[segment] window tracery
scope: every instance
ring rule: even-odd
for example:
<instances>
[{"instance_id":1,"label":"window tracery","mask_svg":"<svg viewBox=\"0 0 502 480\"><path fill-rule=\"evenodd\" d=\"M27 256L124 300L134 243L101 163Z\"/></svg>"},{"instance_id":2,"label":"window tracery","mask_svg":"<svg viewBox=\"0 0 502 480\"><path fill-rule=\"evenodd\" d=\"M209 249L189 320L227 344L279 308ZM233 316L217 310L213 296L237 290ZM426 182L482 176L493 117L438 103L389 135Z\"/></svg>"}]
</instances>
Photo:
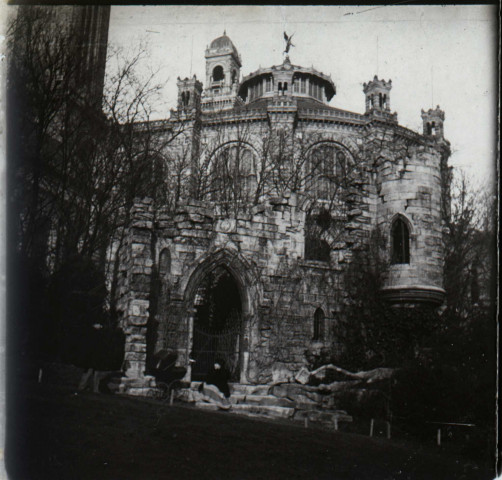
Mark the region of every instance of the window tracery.
<instances>
[{"instance_id":1,"label":"window tracery","mask_svg":"<svg viewBox=\"0 0 502 480\"><path fill-rule=\"evenodd\" d=\"M346 182L348 173L349 159L348 154L339 146L333 143L324 143L314 149L310 155L309 162L309 173L311 177L311 193L317 200L333 202Z\"/></svg>"},{"instance_id":2,"label":"window tracery","mask_svg":"<svg viewBox=\"0 0 502 480\"><path fill-rule=\"evenodd\" d=\"M213 160L211 172L212 186L212 199L221 202L248 202L252 199L257 187L256 171L253 153L250 149L241 144L233 144L218 151Z\"/></svg>"}]
</instances>

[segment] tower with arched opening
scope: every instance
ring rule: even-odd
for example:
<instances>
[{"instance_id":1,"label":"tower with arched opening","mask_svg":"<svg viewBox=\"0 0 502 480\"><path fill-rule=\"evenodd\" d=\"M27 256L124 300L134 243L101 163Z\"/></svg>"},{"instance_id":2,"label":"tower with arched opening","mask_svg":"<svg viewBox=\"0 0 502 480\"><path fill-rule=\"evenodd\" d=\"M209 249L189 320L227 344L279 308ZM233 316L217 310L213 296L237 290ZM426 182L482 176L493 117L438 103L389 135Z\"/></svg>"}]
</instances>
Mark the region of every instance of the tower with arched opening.
<instances>
[{"instance_id":1,"label":"tower with arched opening","mask_svg":"<svg viewBox=\"0 0 502 480\"><path fill-rule=\"evenodd\" d=\"M206 74L205 97L206 109L214 102L216 102L215 108L219 110L223 108L230 108L234 106L234 102L228 100L235 97L235 93L239 84L241 64L241 58L235 46L225 32L223 35L213 40L205 52L206 64Z\"/></svg>"}]
</instances>

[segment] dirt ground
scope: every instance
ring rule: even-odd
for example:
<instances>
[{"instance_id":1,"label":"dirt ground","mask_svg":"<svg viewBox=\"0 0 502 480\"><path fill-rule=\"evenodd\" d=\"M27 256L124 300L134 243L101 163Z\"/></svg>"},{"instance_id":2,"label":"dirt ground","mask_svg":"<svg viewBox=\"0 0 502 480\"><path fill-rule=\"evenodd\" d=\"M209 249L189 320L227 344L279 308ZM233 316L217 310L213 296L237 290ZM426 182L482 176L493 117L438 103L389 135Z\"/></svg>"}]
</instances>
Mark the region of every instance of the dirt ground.
<instances>
[{"instance_id":1,"label":"dirt ground","mask_svg":"<svg viewBox=\"0 0 502 480\"><path fill-rule=\"evenodd\" d=\"M476 467L465 459L435 449L348 433L323 431L281 422L250 419L225 412L206 412L185 406L168 406L152 400L88 393L75 395L72 388L30 382L18 390L15 396L10 392L7 421L6 466L10 479L23 480L62 479L112 479L116 480L191 479L317 479L344 480L442 479L489 479L495 476L492 472Z\"/></svg>"}]
</instances>

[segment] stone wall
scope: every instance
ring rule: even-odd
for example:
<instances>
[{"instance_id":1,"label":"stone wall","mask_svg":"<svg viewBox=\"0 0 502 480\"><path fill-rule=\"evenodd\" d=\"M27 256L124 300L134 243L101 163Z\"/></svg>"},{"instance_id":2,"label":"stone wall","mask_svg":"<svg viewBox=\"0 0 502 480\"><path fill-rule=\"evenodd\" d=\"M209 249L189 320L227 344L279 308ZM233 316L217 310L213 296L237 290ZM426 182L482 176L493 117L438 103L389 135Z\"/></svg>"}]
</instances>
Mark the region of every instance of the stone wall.
<instances>
[{"instance_id":1,"label":"stone wall","mask_svg":"<svg viewBox=\"0 0 502 480\"><path fill-rule=\"evenodd\" d=\"M271 380L273 371L297 371L305 362L304 352L308 349L318 350L331 342L333 335L332 315L341 310L338 303L342 296L338 275L341 267L320 262L307 262L303 261L305 213L297 208L296 197L292 195L288 198L271 200L266 204L257 206L249 213L227 218L193 200L179 210L174 216L161 211L154 213L150 200L139 201L135 204L129 236L122 258L121 297L119 307L123 314L122 322L126 338L127 375L136 378L144 374L148 339L156 344L154 350L169 348L178 350L180 364L186 365L190 347L190 331L193 320L193 297L198 284L205 274L218 265L228 268L241 287L243 298L244 334L247 371L243 372L242 379L253 382ZM152 294L153 279L159 270L159 257L168 248L170 255L169 271L163 271L157 291L161 298L155 299ZM323 338L313 342L313 312L320 307L326 315ZM153 335L149 328L156 330Z\"/></svg>"},{"instance_id":2,"label":"stone wall","mask_svg":"<svg viewBox=\"0 0 502 480\"><path fill-rule=\"evenodd\" d=\"M132 219L121 254L118 283L118 296L117 309L121 314L121 326L125 335L125 351L124 362L127 378L143 380L145 375L147 342L147 326L149 318L150 296L151 282L153 262L151 257L152 235L154 213L151 200L144 199L135 203L131 212Z\"/></svg>"},{"instance_id":3,"label":"stone wall","mask_svg":"<svg viewBox=\"0 0 502 480\"><path fill-rule=\"evenodd\" d=\"M343 351L343 306L350 301L344 279L356 252L368 245L373 231L378 227L386 238L383 272L386 276L385 291L398 292L399 301L441 301L443 256L441 235L444 195L445 157L436 143L411 135L395 135L394 126L369 126L365 129L326 124L318 125L313 122L304 126L304 132L317 142L332 141L344 146L352 155L355 166L345 197L345 208L337 214L341 230L330 241L330 262L305 261L305 227L308 195L285 193L278 197L268 197L260 204L225 214L218 204L184 199L174 213L167 208L154 209L150 199L137 200L132 212L132 220L121 256L118 305L126 338L127 376L149 385L152 379L144 374L148 358L159 349L177 350L179 365L188 366L187 380L190 376L188 358L191 350L194 320L194 298L198 287L209 272L220 266L228 270L238 285L242 303L243 328L240 352L242 383L258 383L289 380L306 362L305 353L319 354L325 349ZM410 264L390 265L390 226L396 215L401 215L410 225ZM209 143L226 142L239 135L239 127L233 126L223 134L216 128L203 127ZM246 139L259 150L259 137L264 127L263 121L246 126ZM314 313L321 308L324 315L321 337L314 340ZM292 124L281 124L283 128L294 128Z\"/></svg>"}]
</instances>

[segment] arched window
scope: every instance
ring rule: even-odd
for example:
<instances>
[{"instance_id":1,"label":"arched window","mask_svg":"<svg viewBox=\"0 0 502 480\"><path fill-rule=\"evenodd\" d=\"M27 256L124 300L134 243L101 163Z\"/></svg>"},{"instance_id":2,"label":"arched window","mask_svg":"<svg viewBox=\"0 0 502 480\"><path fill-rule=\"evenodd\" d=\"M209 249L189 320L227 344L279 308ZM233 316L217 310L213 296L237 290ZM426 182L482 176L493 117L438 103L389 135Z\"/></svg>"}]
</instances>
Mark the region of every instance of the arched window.
<instances>
[{"instance_id":1,"label":"arched window","mask_svg":"<svg viewBox=\"0 0 502 480\"><path fill-rule=\"evenodd\" d=\"M159 272L161 276L162 276L166 275L170 273L171 265L171 257L170 252L168 248L164 248L160 253L159 258Z\"/></svg>"},{"instance_id":2,"label":"arched window","mask_svg":"<svg viewBox=\"0 0 502 480\"><path fill-rule=\"evenodd\" d=\"M224 73L223 68L219 65L213 69L213 74L212 74L214 83L215 82L218 82L224 79Z\"/></svg>"},{"instance_id":3,"label":"arched window","mask_svg":"<svg viewBox=\"0 0 502 480\"><path fill-rule=\"evenodd\" d=\"M324 328L324 322L325 316L323 311L321 308L317 308L314 314L313 331L313 339L314 341L318 341L323 340Z\"/></svg>"},{"instance_id":4,"label":"arched window","mask_svg":"<svg viewBox=\"0 0 502 480\"><path fill-rule=\"evenodd\" d=\"M392 238L392 249L391 260L393 264L410 264L409 230L408 226L404 220L398 217L392 224L391 230Z\"/></svg>"},{"instance_id":5,"label":"arched window","mask_svg":"<svg viewBox=\"0 0 502 480\"><path fill-rule=\"evenodd\" d=\"M211 175L210 197L214 200L221 202L235 202L240 203L252 200L256 192L257 185L256 176L256 170L252 151L243 144L236 143L219 150L215 155L212 166Z\"/></svg>"},{"instance_id":6,"label":"arched window","mask_svg":"<svg viewBox=\"0 0 502 480\"><path fill-rule=\"evenodd\" d=\"M232 72L232 84L236 83L236 81L237 73L235 69Z\"/></svg>"},{"instance_id":7,"label":"arched window","mask_svg":"<svg viewBox=\"0 0 502 480\"><path fill-rule=\"evenodd\" d=\"M325 143L317 147L311 152L309 160L308 177L310 177L307 183L310 193L318 200L330 202L334 202L344 186L346 185L349 165L349 159L347 153L340 147L331 143Z\"/></svg>"},{"instance_id":8,"label":"arched window","mask_svg":"<svg viewBox=\"0 0 502 480\"><path fill-rule=\"evenodd\" d=\"M188 106L190 98L190 92L186 91L188 92L182 92L181 95L182 105L184 106Z\"/></svg>"}]
</instances>

